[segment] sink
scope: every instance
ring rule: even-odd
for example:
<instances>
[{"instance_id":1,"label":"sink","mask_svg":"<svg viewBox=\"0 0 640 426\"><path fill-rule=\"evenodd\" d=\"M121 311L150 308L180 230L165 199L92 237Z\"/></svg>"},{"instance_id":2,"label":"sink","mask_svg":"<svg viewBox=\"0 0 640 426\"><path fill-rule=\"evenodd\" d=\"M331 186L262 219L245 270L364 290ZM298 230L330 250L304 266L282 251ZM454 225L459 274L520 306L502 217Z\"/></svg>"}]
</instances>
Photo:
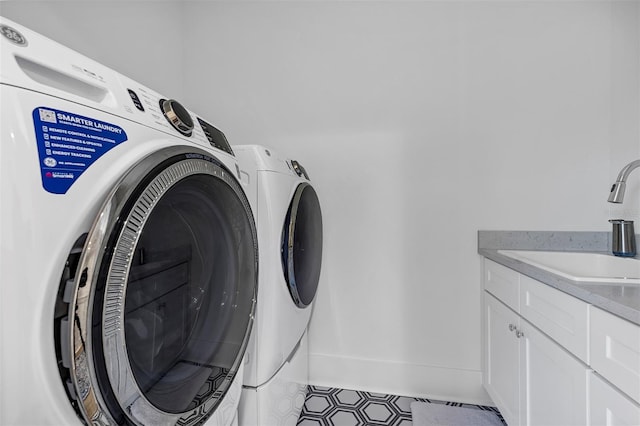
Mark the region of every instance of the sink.
<instances>
[{"instance_id":1,"label":"sink","mask_svg":"<svg viewBox=\"0 0 640 426\"><path fill-rule=\"evenodd\" d=\"M498 250L498 253L545 270L572 280L588 283L624 285L629 284L635 284L640 285L640 260L633 258L624 258L601 253L581 252L535 251L511 250Z\"/></svg>"}]
</instances>

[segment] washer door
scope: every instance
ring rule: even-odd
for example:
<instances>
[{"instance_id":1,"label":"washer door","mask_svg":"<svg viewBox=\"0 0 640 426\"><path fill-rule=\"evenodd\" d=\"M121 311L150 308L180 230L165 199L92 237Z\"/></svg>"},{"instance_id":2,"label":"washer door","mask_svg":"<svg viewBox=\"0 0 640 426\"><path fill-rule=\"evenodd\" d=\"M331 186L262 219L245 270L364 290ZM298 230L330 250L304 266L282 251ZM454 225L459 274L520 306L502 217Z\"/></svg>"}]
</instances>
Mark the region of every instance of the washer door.
<instances>
[{"instance_id":1,"label":"washer door","mask_svg":"<svg viewBox=\"0 0 640 426\"><path fill-rule=\"evenodd\" d=\"M323 237L322 228L322 216L319 201L316 193L312 186L305 182L297 186L288 210L283 230L282 245L282 262L284 274L292 299L297 306L303 308L309 305L314 300L319 280L321 266Z\"/></svg>"},{"instance_id":2,"label":"washer door","mask_svg":"<svg viewBox=\"0 0 640 426\"><path fill-rule=\"evenodd\" d=\"M67 355L61 358L68 368L78 411L89 424L193 424L202 422L213 413L231 385L242 360L252 325L257 286L257 243L254 223L247 199L235 178L215 159L203 152L183 147L173 147L155 153L136 165L117 186L105 204L89 234L77 269L67 322L63 322L62 336L68 335Z\"/></svg>"}]
</instances>

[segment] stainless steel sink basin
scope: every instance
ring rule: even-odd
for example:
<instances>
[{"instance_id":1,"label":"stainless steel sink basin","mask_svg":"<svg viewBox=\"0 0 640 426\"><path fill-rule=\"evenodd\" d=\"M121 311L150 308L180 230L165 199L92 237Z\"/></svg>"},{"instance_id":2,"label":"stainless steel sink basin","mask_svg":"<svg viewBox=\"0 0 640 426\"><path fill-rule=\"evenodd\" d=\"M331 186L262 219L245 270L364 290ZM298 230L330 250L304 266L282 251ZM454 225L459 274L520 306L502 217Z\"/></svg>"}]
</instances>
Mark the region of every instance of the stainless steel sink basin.
<instances>
[{"instance_id":1,"label":"stainless steel sink basin","mask_svg":"<svg viewBox=\"0 0 640 426\"><path fill-rule=\"evenodd\" d=\"M498 250L498 253L532 265L572 280L581 282L603 284L607 283L619 285L634 284L640 285L640 260L633 258L625 258L599 253L575 252L538 251L504 250Z\"/></svg>"}]
</instances>

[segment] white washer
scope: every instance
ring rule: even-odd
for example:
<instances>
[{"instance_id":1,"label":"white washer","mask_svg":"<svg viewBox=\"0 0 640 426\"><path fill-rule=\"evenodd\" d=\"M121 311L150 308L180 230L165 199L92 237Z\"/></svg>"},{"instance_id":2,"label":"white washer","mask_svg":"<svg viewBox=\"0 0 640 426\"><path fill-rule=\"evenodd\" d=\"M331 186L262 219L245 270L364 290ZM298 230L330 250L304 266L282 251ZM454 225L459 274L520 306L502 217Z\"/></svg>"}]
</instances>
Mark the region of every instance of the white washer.
<instances>
[{"instance_id":1,"label":"white washer","mask_svg":"<svg viewBox=\"0 0 640 426\"><path fill-rule=\"evenodd\" d=\"M235 423L243 375L243 359L253 322L257 284L257 235L249 203L237 178L237 162L222 133L177 103L83 56L4 18L0 18L0 355L0 425L123 424L153 425L194 424L227 425Z\"/></svg>"},{"instance_id":2,"label":"white washer","mask_svg":"<svg viewBox=\"0 0 640 426\"><path fill-rule=\"evenodd\" d=\"M244 384L239 412L239 423L244 426L295 425L304 403L308 382L306 331L310 318L320 273L322 253L322 218L318 198L305 170L298 162L288 159L265 147L254 145L234 146L247 194L255 215L258 234L260 263L258 300L254 329L247 353Z\"/></svg>"}]
</instances>

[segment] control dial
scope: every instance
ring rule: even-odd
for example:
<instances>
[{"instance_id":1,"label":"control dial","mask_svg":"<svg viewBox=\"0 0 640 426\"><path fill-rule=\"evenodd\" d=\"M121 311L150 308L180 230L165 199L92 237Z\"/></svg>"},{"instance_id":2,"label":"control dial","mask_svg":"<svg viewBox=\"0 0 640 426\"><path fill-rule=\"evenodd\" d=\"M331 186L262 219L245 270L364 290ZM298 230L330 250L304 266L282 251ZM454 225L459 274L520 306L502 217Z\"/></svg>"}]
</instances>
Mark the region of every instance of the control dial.
<instances>
[{"instance_id":1,"label":"control dial","mask_svg":"<svg viewBox=\"0 0 640 426\"><path fill-rule=\"evenodd\" d=\"M304 168L299 162L295 160L291 160L291 164L296 174L300 177L304 176L307 180L310 180Z\"/></svg>"},{"instance_id":2,"label":"control dial","mask_svg":"<svg viewBox=\"0 0 640 426\"><path fill-rule=\"evenodd\" d=\"M194 123L188 111L178 102L172 99L167 100L162 98L160 101L160 107L166 119L171 123L173 127L185 136L191 136L194 127Z\"/></svg>"}]
</instances>

